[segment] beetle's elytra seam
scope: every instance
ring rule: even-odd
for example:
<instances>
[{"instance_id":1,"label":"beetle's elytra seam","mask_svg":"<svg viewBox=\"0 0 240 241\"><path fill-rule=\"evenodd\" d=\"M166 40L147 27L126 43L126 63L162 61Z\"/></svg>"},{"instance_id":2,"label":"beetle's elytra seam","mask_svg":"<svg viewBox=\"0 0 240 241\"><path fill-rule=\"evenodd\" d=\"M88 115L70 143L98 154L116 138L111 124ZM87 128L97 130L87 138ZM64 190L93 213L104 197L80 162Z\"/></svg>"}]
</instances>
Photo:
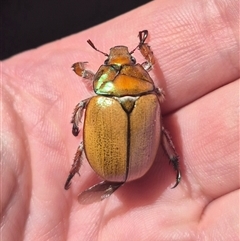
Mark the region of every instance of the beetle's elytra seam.
<instances>
[{"instance_id":1,"label":"beetle's elytra seam","mask_svg":"<svg viewBox=\"0 0 240 241\"><path fill-rule=\"evenodd\" d=\"M126 168L126 172L125 179L123 183L127 181L129 171L130 153L130 144L131 146L130 139L130 133L131 128L130 123L130 115L133 109L134 109L135 103L138 98L132 96L128 96L127 98L124 97L120 98L114 97L121 105L123 109L127 116L127 153ZM129 101L131 103L131 107L129 109ZM124 106L127 105L128 105L128 106Z\"/></svg>"},{"instance_id":2,"label":"beetle's elytra seam","mask_svg":"<svg viewBox=\"0 0 240 241\"><path fill-rule=\"evenodd\" d=\"M126 166L126 170L125 183L127 180L129 171L129 167L130 153L130 129L131 129L130 122L130 113L126 113L127 115L127 126L128 124L127 129L127 158L126 162L127 162Z\"/></svg>"}]
</instances>

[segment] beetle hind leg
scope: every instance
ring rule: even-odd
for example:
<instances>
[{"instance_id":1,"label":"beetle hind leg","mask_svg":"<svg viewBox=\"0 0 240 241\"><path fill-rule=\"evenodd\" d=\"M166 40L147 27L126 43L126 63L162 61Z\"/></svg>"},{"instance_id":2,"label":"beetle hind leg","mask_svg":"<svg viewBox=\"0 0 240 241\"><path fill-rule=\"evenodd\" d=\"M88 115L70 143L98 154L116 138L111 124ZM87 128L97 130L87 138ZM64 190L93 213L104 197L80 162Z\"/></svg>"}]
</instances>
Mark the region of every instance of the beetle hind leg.
<instances>
[{"instance_id":1,"label":"beetle hind leg","mask_svg":"<svg viewBox=\"0 0 240 241\"><path fill-rule=\"evenodd\" d=\"M82 161L81 163L81 158L83 151L83 144L81 143L78 148L76 153L74 159L71 170L70 169L69 175L65 183L64 187L66 190L69 189L69 188L71 184L71 180L77 172L79 175L79 171L81 166Z\"/></svg>"},{"instance_id":2,"label":"beetle hind leg","mask_svg":"<svg viewBox=\"0 0 240 241\"><path fill-rule=\"evenodd\" d=\"M173 166L173 167L176 172L176 182L174 186L171 188L175 188L180 182L181 178L181 173L179 167L179 158L175 150L175 148L169 134L168 134L167 130L163 127L162 128L162 145L165 152Z\"/></svg>"},{"instance_id":3,"label":"beetle hind leg","mask_svg":"<svg viewBox=\"0 0 240 241\"><path fill-rule=\"evenodd\" d=\"M78 202L81 204L89 204L100 201L108 197L120 187L125 183L123 182L119 183L117 182L113 182L103 181L97 184L96 184L82 192L78 197Z\"/></svg>"}]
</instances>

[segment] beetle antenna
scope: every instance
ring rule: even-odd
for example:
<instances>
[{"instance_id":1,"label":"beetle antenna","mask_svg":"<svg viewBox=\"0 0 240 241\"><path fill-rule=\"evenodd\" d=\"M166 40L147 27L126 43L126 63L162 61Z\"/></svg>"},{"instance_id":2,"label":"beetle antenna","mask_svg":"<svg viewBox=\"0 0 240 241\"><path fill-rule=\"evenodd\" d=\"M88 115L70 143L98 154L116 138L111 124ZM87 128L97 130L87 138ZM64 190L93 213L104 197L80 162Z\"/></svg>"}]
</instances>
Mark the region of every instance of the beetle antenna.
<instances>
[{"instance_id":1,"label":"beetle antenna","mask_svg":"<svg viewBox=\"0 0 240 241\"><path fill-rule=\"evenodd\" d=\"M141 45L143 45L148 36L148 30L144 30L140 31L138 36L140 41L138 45L129 53L132 54L136 49L141 47Z\"/></svg>"},{"instance_id":2,"label":"beetle antenna","mask_svg":"<svg viewBox=\"0 0 240 241\"><path fill-rule=\"evenodd\" d=\"M97 49L90 39L86 41L88 42L87 43L94 49L99 52L108 57L109 55Z\"/></svg>"}]
</instances>

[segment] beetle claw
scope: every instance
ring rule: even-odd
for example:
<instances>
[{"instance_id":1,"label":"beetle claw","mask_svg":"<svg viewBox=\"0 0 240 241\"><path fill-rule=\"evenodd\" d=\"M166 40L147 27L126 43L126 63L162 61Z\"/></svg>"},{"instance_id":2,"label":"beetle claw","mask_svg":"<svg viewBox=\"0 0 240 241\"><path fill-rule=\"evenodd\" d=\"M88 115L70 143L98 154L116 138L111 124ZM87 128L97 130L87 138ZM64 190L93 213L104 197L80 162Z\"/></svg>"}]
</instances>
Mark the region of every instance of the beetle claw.
<instances>
[{"instance_id":1,"label":"beetle claw","mask_svg":"<svg viewBox=\"0 0 240 241\"><path fill-rule=\"evenodd\" d=\"M72 129L72 133L74 136L78 136L79 132L80 132L78 127L74 124L73 125Z\"/></svg>"},{"instance_id":2,"label":"beetle claw","mask_svg":"<svg viewBox=\"0 0 240 241\"><path fill-rule=\"evenodd\" d=\"M148 30L142 30L141 32L140 30L138 37L139 35L140 43L140 44L144 44L144 43L147 38L148 34Z\"/></svg>"},{"instance_id":3,"label":"beetle claw","mask_svg":"<svg viewBox=\"0 0 240 241\"><path fill-rule=\"evenodd\" d=\"M72 179L74 175L71 173L70 173L66 181L64 186L65 190L68 190L70 188L71 184L71 179Z\"/></svg>"},{"instance_id":4,"label":"beetle claw","mask_svg":"<svg viewBox=\"0 0 240 241\"><path fill-rule=\"evenodd\" d=\"M179 170L177 170L176 181L175 185L172 187L170 188L172 189L176 187L177 187L181 180L181 174Z\"/></svg>"}]
</instances>

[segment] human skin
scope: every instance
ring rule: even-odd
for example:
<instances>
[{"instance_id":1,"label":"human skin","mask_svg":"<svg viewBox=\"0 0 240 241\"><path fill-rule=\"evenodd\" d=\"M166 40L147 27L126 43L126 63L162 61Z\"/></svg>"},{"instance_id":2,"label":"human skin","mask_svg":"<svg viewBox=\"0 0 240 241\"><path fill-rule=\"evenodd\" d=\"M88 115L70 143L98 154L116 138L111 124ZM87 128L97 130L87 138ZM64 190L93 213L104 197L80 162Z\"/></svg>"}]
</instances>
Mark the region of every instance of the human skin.
<instances>
[{"instance_id":1,"label":"human skin","mask_svg":"<svg viewBox=\"0 0 240 241\"><path fill-rule=\"evenodd\" d=\"M204 0L200 1L186 0L177 1L161 0L150 3L112 20L87 30L12 57L2 62L2 107L1 143L2 147L1 164L1 240L85 240L133 240L239 240L239 103L239 73L238 0ZM175 172L160 147L154 164L145 176L135 181L127 183L106 200L89 205L80 205L77 201L78 194L87 188L100 181L84 157L80 172L81 176L76 175L69 190L63 188L70 169L73 157L81 138L72 136L70 121L73 108L79 101L92 96L90 89L91 84L75 75L70 68L73 63L80 61L88 61L87 68L96 71L106 58L91 48L85 41L90 38L98 49L108 53L109 48L118 45L126 45L131 51L138 43L138 31L146 29L150 32L147 41L154 52L156 64L150 73L157 87L162 87L166 94L166 100L162 105L163 124L170 132L180 158L182 180L174 190L170 188L175 182ZM145 62L137 49L134 54L139 63Z\"/></svg>"}]
</instances>

